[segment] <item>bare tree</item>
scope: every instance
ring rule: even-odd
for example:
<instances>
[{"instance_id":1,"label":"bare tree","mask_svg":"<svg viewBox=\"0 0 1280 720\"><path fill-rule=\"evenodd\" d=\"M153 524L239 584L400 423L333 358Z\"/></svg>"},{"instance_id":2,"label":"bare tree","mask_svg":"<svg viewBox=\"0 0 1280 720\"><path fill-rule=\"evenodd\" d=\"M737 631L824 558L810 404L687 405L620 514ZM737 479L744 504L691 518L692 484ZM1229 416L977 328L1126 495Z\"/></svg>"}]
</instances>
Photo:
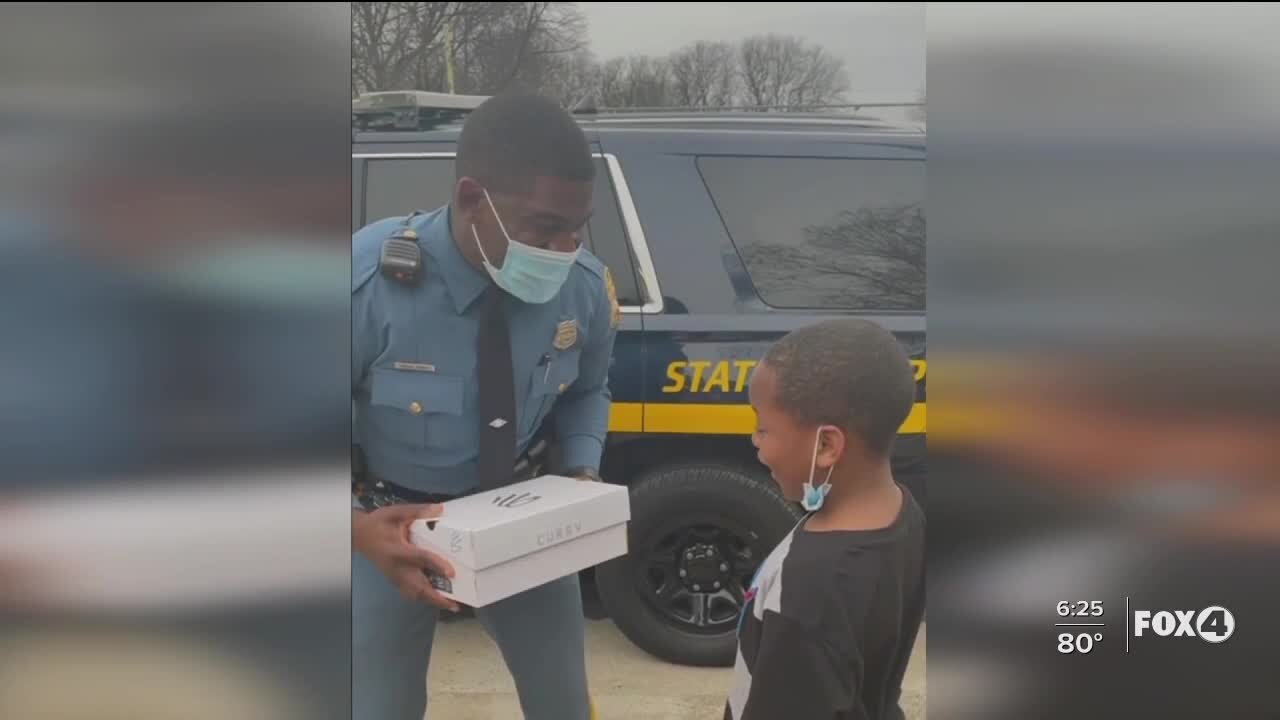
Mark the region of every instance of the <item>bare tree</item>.
<instances>
[{"instance_id":1,"label":"bare tree","mask_svg":"<svg viewBox=\"0 0 1280 720\"><path fill-rule=\"evenodd\" d=\"M599 96L602 79L602 68L590 51L584 49L568 55L556 55L546 59L547 66L541 86L538 90L546 95L559 101L564 107L569 108L585 100Z\"/></svg>"},{"instance_id":2,"label":"bare tree","mask_svg":"<svg viewBox=\"0 0 1280 720\"><path fill-rule=\"evenodd\" d=\"M598 82L599 67L588 45L585 18L572 3L552 3L537 32L533 34L529 52L522 62L516 81L518 86L558 99L562 104L569 106L594 93Z\"/></svg>"},{"instance_id":3,"label":"bare tree","mask_svg":"<svg viewBox=\"0 0 1280 720\"><path fill-rule=\"evenodd\" d=\"M670 58L670 66L672 77L672 94L674 102L679 105L701 107L731 105L737 95L738 78L737 57L734 49L729 43L700 41L673 53Z\"/></svg>"},{"instance_id":4,"label":"bare tree","mask_svg":"<svg viewBox=\"0 0 1280 720\"><path fill-rule=\"evenodd\" d=\"M798 37L770 34L746 38L740 48L741 71L747 101L757 105L786 106L798 109L808 106L835 103L841 101L850 84L842 61L818 45L810 44Z\"/></svg>"},{"instance_id":5,"label":"bare tree","mask_svg":"<svg viewBox=\"0 0 1280 720\"><path fill-rule=\"evenodd\" d=\"M600 69L599 104L608 107L620 107L624 105L626 96L625 89L628 62L626 58L617 57L606 61Z\"/></svg>"},{"instance_id":6,"label":"bare tree","mask_svg":"<svg viewBox=\"0 0 1280 720\"><path fill-rule=\"evenodd\" d=\"M734 104L743 94L747 103L801 107L838 101L848 84L841 61L821 48L794 37L770 35L747 39L739 48L716 42L696 42L666 57L632 56L597 64L587 47L585 18L575 3L547 2L352 2L352 93L382 90L417 89L489 95L516 87L553 96L568 106L593 95L604 107L721 106Z\"/></svg>"},{"instance_id":7,"label":"bare tree","mask_svg":"<svg viewBox=\"0 0 1280 720\"><path fill-rule=\"evenodd\" d=\"M489 94L515 86L541 90L563 66L563 59L585 48L585 19L575 3L539 2L360 2L352 5L352 91L414 89Z\"/></svg>"},{"instance_id":8,"label":"bare tree","mask_svg":"<svg viewBox=\"0 0 1280 720\"><path fill-rule=\"evenodd\" d=\"M651 58L644 55L633 59L630 70L630 82L632 93L630 105L640 107L671 105L671 75L669 63L665 58Z\"/></svg>"},{"instance_id":9,"label":"bare tree","mask_svg":"<svg viewBox=\"0 0 1280 720\"><path fill-rule=\"evenodd\" d=\"M439 2L431 3L399 2L352 2L351 6L352 26L352 80L353 92L401 89L409 86L409 81L420 59L423 37L434 39L443 23L456 11L456 3Z\"/></svg>"},{"instance_id":10,"label":"bare tree","mask_svg":"<svg viewBox=\"0 0 1280 720\"><path fill-rule=\"evenodd\" d=\"M605 63L601 70L600 101L606 107L648 107L667 106L672 104L673 86L670 62L665 58L654 58L643 54L624 58L614 58Z\"/></svg>"},{"instance_id":11,"label":"bare tree","mask_svg":"<svg viewBox=\"0 0 1280 720\"><path fill-rule=\"evenodd\" d=\"M585 19L574 4L543 2L539 3L491 3L501 9L499 16L486 21L470 40L466 68L473 92L493 93L515 87L542 91L552 72L560 67L559 59L585 49Z\"/></svg>"}]
</instances>

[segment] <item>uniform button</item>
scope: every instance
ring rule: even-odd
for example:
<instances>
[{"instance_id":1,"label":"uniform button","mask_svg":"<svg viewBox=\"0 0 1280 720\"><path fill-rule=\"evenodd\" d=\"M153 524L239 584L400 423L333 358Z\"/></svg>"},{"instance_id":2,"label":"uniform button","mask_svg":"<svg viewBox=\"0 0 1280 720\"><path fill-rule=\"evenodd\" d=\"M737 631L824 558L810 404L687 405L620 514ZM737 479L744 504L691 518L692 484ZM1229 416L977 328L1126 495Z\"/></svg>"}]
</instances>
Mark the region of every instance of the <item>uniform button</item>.
<instances>
[{"instance_id":1,"label":"uniform button","mask_svg":"<svg viewBox=\"0 0 1280 720\"><path fill-rule=\"evenodd\" d=\"M418 415L422 413L423 409L422 405L418 401L414 401L410 403L408 410L414 415Z\"/></svg>"},{"instance_id":2,"label":"uniform button","mask_svg":"<svg viewBox=\"0 0 1280 720\"><path fill-rule=\"evenodd\" d=\"M563 393L566 389L567 388L567 384L565 383L561 383L558 387L558 391L559 393Z\"/></svg>"}]
</instances>

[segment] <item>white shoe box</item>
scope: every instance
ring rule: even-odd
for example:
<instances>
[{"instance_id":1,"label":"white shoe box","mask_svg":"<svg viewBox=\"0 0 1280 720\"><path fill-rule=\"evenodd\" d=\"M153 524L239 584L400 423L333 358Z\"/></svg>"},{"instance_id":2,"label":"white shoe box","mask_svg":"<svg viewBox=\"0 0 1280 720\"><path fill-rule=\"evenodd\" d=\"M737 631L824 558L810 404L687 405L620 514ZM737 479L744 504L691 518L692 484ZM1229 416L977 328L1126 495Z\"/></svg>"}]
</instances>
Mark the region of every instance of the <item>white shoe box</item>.
<instances>
[{"instance_id":1,"label":"white shoe box","mask_svg":"<svg viewBox=\"0 0 1280 720\"><path fill-rule=\"evenodd\" d=\"M626 487L547 474L538 478L444 503L442 514L436 519L415 521L411 527L411 542L444 556L456 570L454 578L432 577L432 582L445 596L470 607L481 607L625 554L627 550L627 524L630 519L629 493Z\"/></svg>"}]
</instances>

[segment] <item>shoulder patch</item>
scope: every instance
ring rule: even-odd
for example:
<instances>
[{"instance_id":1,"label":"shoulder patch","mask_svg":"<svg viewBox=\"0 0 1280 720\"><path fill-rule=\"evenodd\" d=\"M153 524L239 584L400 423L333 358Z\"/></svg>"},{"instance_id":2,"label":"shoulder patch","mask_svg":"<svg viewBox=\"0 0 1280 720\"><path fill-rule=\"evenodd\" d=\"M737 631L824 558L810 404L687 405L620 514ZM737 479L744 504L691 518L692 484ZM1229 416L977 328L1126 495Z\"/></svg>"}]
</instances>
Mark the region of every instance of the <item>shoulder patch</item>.
<instances>
[{"instance_id":1,"label":"shoulder patch","mask_svg":"<svg viewBox=\"0 0 1280 720\"><path fill-rule=\"evenodd\" d=\"M605 285L611 308L611 319L610 324L612 329L616 329L620 326L621 318L620 308L613 279L609 269L605 266L604 274Z\"/></svg>"}]
</instances>

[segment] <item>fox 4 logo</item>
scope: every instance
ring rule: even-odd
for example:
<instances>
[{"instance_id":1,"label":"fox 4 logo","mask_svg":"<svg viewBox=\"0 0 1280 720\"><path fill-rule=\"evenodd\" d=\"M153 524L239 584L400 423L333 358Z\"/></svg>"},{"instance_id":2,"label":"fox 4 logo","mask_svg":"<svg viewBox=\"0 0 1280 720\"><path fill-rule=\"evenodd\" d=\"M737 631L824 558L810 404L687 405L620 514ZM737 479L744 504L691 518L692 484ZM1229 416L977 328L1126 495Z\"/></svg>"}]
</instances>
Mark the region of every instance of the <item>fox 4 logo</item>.
<instances>
[{"instance_id":1,"label":"fox 4 logo","mask_svg":"<svg viewBox=\"0 0 1280 720\"><path fill-rule=\"evenodd\" d=\"M1218 606L1210 606L1198 612L1191 610L1159 611L1135 610L1133 614L1133 637L1137 638L1152 633L1161 637L1197 637L1209 643L1223 643L1234 633L1235 623L1233 614L1225 608Z\"/></svg>"}]
</instances>

